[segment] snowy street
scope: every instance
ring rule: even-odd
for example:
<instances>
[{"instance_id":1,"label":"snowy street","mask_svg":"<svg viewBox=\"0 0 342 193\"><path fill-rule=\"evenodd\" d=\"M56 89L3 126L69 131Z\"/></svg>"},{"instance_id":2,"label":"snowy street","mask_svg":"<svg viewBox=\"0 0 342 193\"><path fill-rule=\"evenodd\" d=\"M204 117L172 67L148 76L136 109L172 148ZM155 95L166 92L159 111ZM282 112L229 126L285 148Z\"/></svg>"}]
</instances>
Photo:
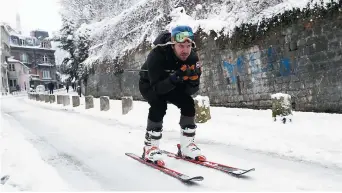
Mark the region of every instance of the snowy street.
<instances>
[{"instance_id":1,"label":"snowy street","mask_svg":"<svg viewBox=\"0 0 342 193\"><path fill-rule=\"evenodd\" d=\"M73 192L80 191L156 191L161 192L266 191L342 191L342 0L237 0L190 1L182 0L98 0L0 0L0 138L0 192L37 191Z\"/></svg>"},{"instance_id":2,"label":"snowy street","mask_svg":"<svg viewBox=\"0 0 342 193\"><path fill-rule=\"evenodd\" d=\"M293 123L288 124L274 123L271 118L271 112L242 109L234 109L211 107L212 120L204 124L199 124L197 143L209 160L241 168L254 168L257 170L247 174L247 178L236 178L222 172L169 158L165 158L167 166L189 175L202 175L204 180L192 186L186 185L175 179L125 156L125 151L141 155L143 146L148 105L143 102L134 101L133 110L126 115L121 115L121 102L111 100L111 110L106 112L100 112L96 102L94 109L85 110L83 105L76 108L30 100L26 95L1 97L1 119L0 150L2 157L0 176L9 175L10 177L4 185L0 185L2 191L117 191L127 190L132 191L267 191L342 191L342 138L341 133L342 115L306 113L296 112ZM161 149L176 151L179 134L178 122L179 110L169 104L165 121Z\"/></svg>"}]
</instances>

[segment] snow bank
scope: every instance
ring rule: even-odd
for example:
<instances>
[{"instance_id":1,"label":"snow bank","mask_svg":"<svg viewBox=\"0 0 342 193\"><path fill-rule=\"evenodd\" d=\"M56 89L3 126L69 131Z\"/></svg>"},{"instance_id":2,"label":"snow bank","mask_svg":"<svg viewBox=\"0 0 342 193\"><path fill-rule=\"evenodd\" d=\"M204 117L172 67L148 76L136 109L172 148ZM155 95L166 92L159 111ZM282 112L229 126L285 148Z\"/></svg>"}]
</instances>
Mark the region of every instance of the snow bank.
<instances>
[{"instance_id":1,"label":"snow bank","mask_svg":"<svg viewBox=\"0 0 342 193\"><path fill-rule=\"evenodd\" d=\"M302 160L307 162L311 162L333 168L337 167L342 169L342 132L341 128L342 122L342 115L338 114L317 113L303 112L295 112L295 121L290 124L277 124L270 118L271 110L257 110L219 107L210 107L211 120L205 123L198 124L198 131L196 134L196 139L200 145L210 143L222 144L236 146L255 152L261 152L273 156L285 157L296 160ZM127 115L122 115L122 100L110 100L110 110L105 112L100 112L100 100L94 97L94 108L85 110L84 105L84 100L81 100L81 106L74 108L71 106L64 107L60 105L43 103L36 101L30 100L26 98L25 101L34 105L43 106L47 108L58 109L63 109L83 113L94 116L117 120L118 124L126 125L131 128L145 130L149 107L147 102L133 101L134 108ZM164 127L165 135L169 135L170 132L179 132L179 122L180 110L175 106L170 104L164 119ZM204 153L207 150L203 149ZM224 152L228 154L231 152ZM60 93L66 93L65 91Z\"/></svg>"},{"instance_id":2,"label":"snow bank","mask_svg":"<svg viewBox=\"0 0 342 193\"><path fill-rule=\"evenodd\" d=\"M61 191L68 191L69 189L68 184L62 179L54 168L42 160L37 149L17 130L19 130L18 126L11 124L8 120L12 118L1 113L0 116L1 121L0 140L0 150L2 162L1 163L0 178L8 174L9 178L5 184L0 186L1 192L18 191L48 191L52 190Z\"/></svg>"}]
</instances>

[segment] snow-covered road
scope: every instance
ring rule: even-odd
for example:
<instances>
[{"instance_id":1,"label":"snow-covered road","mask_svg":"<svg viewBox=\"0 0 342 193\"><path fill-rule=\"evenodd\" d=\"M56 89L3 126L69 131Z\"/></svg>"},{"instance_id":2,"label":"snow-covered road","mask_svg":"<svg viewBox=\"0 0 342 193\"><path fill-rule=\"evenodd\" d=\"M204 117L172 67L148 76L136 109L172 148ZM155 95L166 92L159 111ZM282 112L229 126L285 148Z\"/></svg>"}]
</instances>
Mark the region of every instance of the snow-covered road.
<instances>
[{"instance_id":1,"label":"snow-covered road","mask_svg":"<svg viewBox=\"0 0 342 193\"><path fill-rule=\"evenodd\" d=\"M55 191L99 191L103 190L116 191L122 190L161 191L276 191L302 191L319 190L323 191L342 190L342 169L338 167L324 167L320 164L307 162L301 162L294 159L254 150L244 148L239 145L220 142L202 138L198 140L199 145L205 152L209 159L242 168L256 168L256 171L250 173L247 178L235 178L224 173L188 163L165 158L167 165L190 175L202 175L205 180L193 186L186 185L158 171L145 166L128 157L123 153L130 152L140 154L143 146L144 127L138 127L114 117L110 118L74 111L70 111L36 104L27 100L27 96L1 98L1 138L0 142L2 158L1 176L8 174L10 178L5 185L1 185L1 189L6 190ZM175 145L178 141L179 132L175 130L165 130L160 148L171 150L175 150ZM234 125L239 124L234 121Z\"/></svg>"}]
</instances>

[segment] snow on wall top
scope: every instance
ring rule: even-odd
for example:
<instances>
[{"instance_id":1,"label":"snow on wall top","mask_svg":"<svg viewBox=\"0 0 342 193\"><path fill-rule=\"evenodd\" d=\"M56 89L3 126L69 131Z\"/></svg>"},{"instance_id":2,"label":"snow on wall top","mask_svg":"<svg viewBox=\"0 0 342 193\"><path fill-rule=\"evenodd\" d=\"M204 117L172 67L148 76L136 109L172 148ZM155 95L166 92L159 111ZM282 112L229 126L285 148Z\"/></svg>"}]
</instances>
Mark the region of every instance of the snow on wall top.
<instances>
[{"instance_id":1,"label":"snow on wall top","mask_svg":"<svg viewBox=\"0 0 342 193\"><path fill-rule=\"evenodd\" d=\"M291 96L289 94L281 93L275 93L277 94L272 94L271 97L273 99L280 99L282 97L286 100L291 100Z\"/></svg>"},{"instance_id":2,"label":"snow on wall top","mask_svg":"<svg viewBox=\"0 0 342 193\"><path fill-rule=\"evenodd\" d=\"M161 0L137 0L135 1L127 1L127 5L121 12L111 17L106 17L101 21L88 24L83 24L77 31L77 33L83 33L89 30L89 36L91 40L91 48L89 54L89 58L83 63L90 64L98 60L100 62L106 59L112 60L117 56L123 55L125 51L135 48L145 40L147 42L151 44L159 32L163 30L169 30L177 25L190 25L196 33L200 26L203 31L207 33L211 30L218 32L223 30L223 34L231 36L235 27L245 23L251 23L256 24L264 18L270 18L277 14L293 8L304 8L311 0L243 0L213 0L209 2L203 0L195 1L203 3L194 4L194 1L180 0L171 0L167 1ZM320 0L312 0L312 4L316 3L320 4ZM331 0L323 0L325 4ZM333 1L338 3L338 0Z\"/></svg>"}]
</instances>

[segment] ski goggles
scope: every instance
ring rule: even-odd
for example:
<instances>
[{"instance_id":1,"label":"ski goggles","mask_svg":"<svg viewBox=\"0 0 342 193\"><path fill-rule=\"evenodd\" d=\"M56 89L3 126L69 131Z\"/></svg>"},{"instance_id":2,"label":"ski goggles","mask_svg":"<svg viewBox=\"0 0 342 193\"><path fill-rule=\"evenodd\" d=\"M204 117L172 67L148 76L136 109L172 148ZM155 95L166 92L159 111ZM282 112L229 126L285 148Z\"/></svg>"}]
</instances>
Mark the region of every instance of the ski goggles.
<instances>
[{"instance_id":1,"label":"ski goggles","mask_svg":"<svg viewBox=\"0 0 342 193\"><path fill-rule=\"evenodd\" d=\"M172 36L172 41L175 41L179 43L184 43L182 42L188 41L193 42L194 40L194 34L192 32L184 31L185 32L181 32L177 33L173 38Z\"/></svg>"}]
</instances>

